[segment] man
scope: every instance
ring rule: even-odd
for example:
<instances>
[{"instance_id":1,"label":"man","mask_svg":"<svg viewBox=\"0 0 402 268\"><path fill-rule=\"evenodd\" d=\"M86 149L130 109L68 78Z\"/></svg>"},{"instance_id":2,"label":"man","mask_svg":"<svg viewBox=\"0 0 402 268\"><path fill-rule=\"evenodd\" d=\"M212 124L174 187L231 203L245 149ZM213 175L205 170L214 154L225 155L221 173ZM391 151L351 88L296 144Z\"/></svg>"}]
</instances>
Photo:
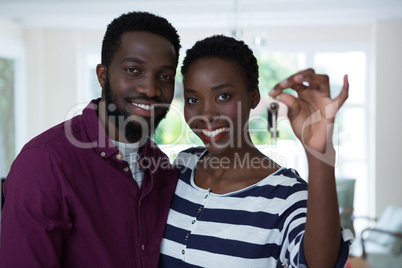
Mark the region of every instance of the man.
<instances>
[{"instance_id":1,"label":"man","mask_svg":"<svg viewBox=\"0 0 402 268\"><path fill-rule=\"evenodd\" d=\"M2 216L0 253L0 267L157 267L160 245L171 200L178 177L177 171L170 166L168 159L149 138L154 128L166 114L174 93L174 81L180 46L179 36L170 23L163 18L144 12L131 12L123 15L111 22L107 29L102 45L102 64L97 66L97 76L102 89L102 99L94 100L84 109L82 114L43 133L26 144L14 162L5 183L5 204Z\"/></svg>"}]
</instances>

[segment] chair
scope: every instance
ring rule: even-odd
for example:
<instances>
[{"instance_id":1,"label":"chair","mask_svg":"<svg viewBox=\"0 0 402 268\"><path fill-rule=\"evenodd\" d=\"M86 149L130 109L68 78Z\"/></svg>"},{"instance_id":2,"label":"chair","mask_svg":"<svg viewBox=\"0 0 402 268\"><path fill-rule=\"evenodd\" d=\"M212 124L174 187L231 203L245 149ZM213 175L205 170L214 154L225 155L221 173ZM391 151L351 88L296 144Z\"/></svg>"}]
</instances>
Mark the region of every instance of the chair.
<instances>
[{"instance_id":1,"label":"chair","mask_svg":"<svg viewBox=\"0 0 402 268\"><path fill-rule=\"evenodd\" d=\"M372 268L393 267L402 267L402 208L391 205L385 209L380 218L365 218L375 224L362 230L361 235L362 257Z\"/></svg>"},{"instance_id":2,"label":"chair","mask_svg":"<svg viewBox=\"0 0 402 268\"><path fill-rule=\"evenodd\" d=\"M336 187L338 199L341 224L344 229L349 229L355 236L355 232L353 224L354 201L355 183L355 179L349 178L336 178Z\"/></svg>"}]
</instances>

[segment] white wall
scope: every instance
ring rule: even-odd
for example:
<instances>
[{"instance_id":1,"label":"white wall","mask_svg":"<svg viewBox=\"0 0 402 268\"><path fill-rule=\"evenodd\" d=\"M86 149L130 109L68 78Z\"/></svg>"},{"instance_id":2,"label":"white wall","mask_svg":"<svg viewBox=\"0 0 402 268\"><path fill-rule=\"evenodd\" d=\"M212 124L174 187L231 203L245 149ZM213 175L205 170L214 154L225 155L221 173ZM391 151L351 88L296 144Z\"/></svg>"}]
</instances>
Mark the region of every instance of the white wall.
<instances>
[{"instance_id":1,"label":"white wall","mask_svg":"<svg viewBox=\"0 0 402 268\"><path fill-rule=\"evenodd\" d=\"M23 29L19 24L0 18L0 37L11 39L17 39L21 40L22 38L23 33Z\"/></svg>"},{"instance_id":2,"label":"white wall","mask_svg":"<svg viewBox=\"0 0 402 268\"><path fill-rule=\"evenodd\" d=\"M390 20L386 21L378 21L375 25L374 37L375 67L373 75L375 76L375 97L376 113L374 118L376 122L375 135L375 143L371 145L375 148L375 176L376 180L375 184L376 206L377 213L381 213L387 205L392 204L402 206L402 182L400 169L401 165L402 141L402 87L401 83L402 73L402 20Z\"/></svg>"},{"instance_id":3,"label":"white wall","mask_svg":"<svg viewBox=\"0 0 402 268\"><path fill-rule=\"evenodd\" d=\"M255 36L258 35L263 38L265 43L269 47L273 45L297 45L308 45L320 43L363 43L361 42L369 43L370 41L372 28L370 24L362 24L360 25L349 25L315 26L277 26L245 28L243 29L241 39L245 41L248 44L253 44ZM231 33L226 29L218 28L198 29L195 31L192 29L178 29L181 39L183 48L188 48L202 38L215 34L223 34L230 35ZM185 52L185 49L180 52Z\"/></svg>"},{"instance_id":4,"label":"white wall","mask_svg":"<svg viewBox=\"0 0 402 268\"><path fill-rule=\"evenodd\" d=\"M82 54L87 46L101 45L103 32L97 31L82 31L75 29L54 29L24 28L16 23L0 19L0 46L1 50L0 56L8 55L23 59L24 73L23 89L16 103L16 109L17 117L24 119L23 127L18 135L23 137L22 145L35 136L47 129L63 121L70 109L77 105L79 99L79 91L82 90L84 56ZM4 51L3 47L7 47L9 51ZM17 43L19 50L15 52Z\"/></svg>"},{"instance_id":5,"label":"white wall","mask_svg":"<svg viewBox=\"0 0 402 268\"><path fill-rule=\"evenodd\" d=\"M80 48L80 33L76 30L54 30L26 29L24 32L25 41L27 45L27 95L29 96L28 111L29 137L33 137L46 129L63 121L69 109L77 103L77 88L79 84Z\"/></svg>"}]
</instances>

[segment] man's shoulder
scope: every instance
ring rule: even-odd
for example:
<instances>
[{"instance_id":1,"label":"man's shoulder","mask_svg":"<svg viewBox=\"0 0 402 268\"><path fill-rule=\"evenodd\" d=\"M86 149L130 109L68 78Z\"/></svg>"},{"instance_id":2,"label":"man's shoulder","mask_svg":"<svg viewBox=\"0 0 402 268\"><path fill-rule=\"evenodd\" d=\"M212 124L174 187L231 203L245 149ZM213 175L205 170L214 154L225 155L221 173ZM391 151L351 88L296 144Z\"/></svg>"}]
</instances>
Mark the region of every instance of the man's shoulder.
<instances>
[{"instance_id":1,"label":"man's shoulder","mask_svg":"<svg viewBox=\"0 0 402 268\"><path fill-rule=\"evenodd\" d=\"M79 115L69 120L67 120L52 127L41 133L35 137L31 139L28 143L26 143L22 150L26 150L32 148L39 148L46 149L59 146L57 145L68 145L72 143L69 140L69 136L73 135L77 136L84 128L82 124L81 115Z\"/></svg>"},{"instance_id":2,"label":"man's shoulder","mask_svg":"<svg viewBox=\"0 0 402 268\"><path fill-rule=\"evenodd\" d=\"M80 147L76 145L84 144L89 142L88 137L88 133L96 124L97 128L99 123L95 110L95 106L98 100L93 100L83 109L81 114L77 115L54 126L43 132L32 139L25 145L23 149L36 147L43 148L49 148L56 147L59 145L66 144L64 145L68 146ZM95 133L98 133L97 129ZM96 123L93 122L96 120Z\"/></svg>"}]
</instances>

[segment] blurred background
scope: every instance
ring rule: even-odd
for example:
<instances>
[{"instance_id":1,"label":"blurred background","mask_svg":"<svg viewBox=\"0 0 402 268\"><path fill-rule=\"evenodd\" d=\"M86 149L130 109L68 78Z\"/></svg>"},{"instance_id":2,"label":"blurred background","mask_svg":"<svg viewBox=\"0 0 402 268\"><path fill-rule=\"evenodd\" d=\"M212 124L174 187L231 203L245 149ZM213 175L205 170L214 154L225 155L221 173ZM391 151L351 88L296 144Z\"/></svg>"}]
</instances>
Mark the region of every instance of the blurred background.
<instances>
[{"instance_id":1,"label":"blurred background","mask_svg":"<svg viewBox=\"0 0 402 268\"><path fill-rule=\"evenodd\" d=\"M129 11L138 10L147 11L164 16L177 28L182 40L181 60L187 49L198 40L214 34L224 34L244 40L254 51L260 66L260 88L263 98L260 104L254 111L250 122L254 140L262 151L282 165L295 168L307 179L307 168L303 150L293 135L286 117L286 108L281 106L279 121L280 138L275 144L266 129L266 107L272 101L266 94L276 83L300 69L311 67L330 76L333 94L337 95L341 88L343 75L348 73L350 81L350 97L337 116L334 139L338 153L336 169L337 178L351 178L355 180L355 186L353 206L355 215L380 215L388 205L402 206L402 181L399 169L402 147L401 101L402 97L400 81L402 70L402 0L205 0L201 1L123 0L114 1L100 0L0 0L0 176L6 177L11 163L24 144L32 138L47 129L80 112L89 100L99 97L101 92L95 73L96 64L100 63L100 52L102 39L107 26L113 18ZM182 116L182 92L181 77L178 71L175 97L171 110L155 134L155 140L172 159L181 150L193 144L200 144L199 140L189 132Z\"/></svg>"}]
</instances>

